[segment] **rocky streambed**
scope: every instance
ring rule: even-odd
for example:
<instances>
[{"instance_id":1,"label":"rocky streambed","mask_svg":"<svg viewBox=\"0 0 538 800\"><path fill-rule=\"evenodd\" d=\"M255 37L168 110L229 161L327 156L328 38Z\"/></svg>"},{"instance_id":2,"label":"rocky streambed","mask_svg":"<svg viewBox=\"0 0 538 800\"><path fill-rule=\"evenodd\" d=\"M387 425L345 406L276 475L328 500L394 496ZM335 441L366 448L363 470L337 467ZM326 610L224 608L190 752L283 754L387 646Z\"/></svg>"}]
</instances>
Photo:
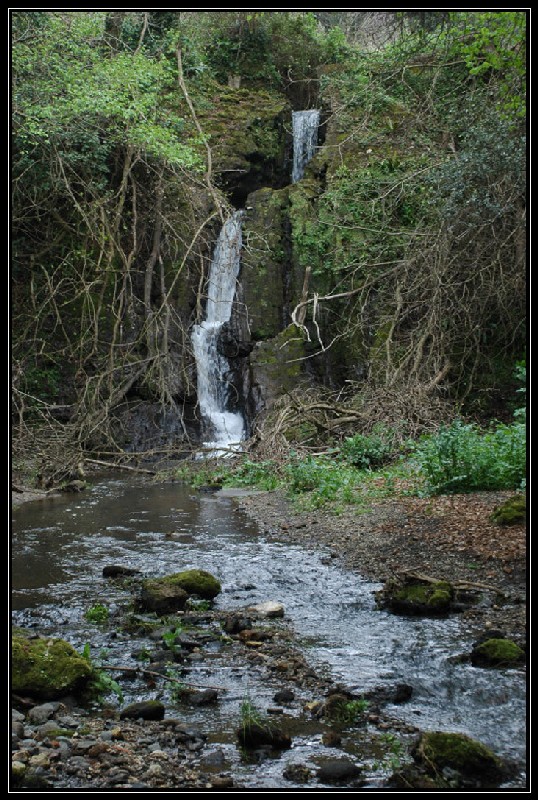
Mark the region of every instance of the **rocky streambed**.
<instances>
[{"instance_id":1,"label":"rocky streambed","mask_svg":"<svg viewBox=\"0 0 538 800\"><path fill-rule=\"evenodd\" d=\"M195 494L175 484L159 485L121 480L97 482L85 496L40 500L29 513L14 515L14 622L31 635L65 638L79 654L86 649L124 695L121 699L112 690L101 704L82 703L76 693L50 699L15 693L12 734L14 788L207 789L321 789L449 786L524 786L524 674L521 664L502 669L476 668L466 658L477 635L487 625L494 601L487 596L473 615L449 615L442 619L404 618L379 609L374 598L382 583L360 577L340 562L346 551L323 539L319 520L296 516L274 494L236 499ZM140 607L141 583L179 570L203 567L218 578L222 589L211 601L192 594L181 608L167 612ZM436 762L422 732L438 731L465 735L483 743L501 762L483 762L475 752L472 771L441 756L433 772L424 766ZM283 603L284 617L268 617L258 606L269 599ZM91 622L88 611L106 607L106 619ZM133 575L106 572L105 568L118 563ZM152 700L147 713L136 704ZM255 735L250 743L243 738L247 729ZM522 641L520 627L508 631Z\"/></svg>"}]
</instances>

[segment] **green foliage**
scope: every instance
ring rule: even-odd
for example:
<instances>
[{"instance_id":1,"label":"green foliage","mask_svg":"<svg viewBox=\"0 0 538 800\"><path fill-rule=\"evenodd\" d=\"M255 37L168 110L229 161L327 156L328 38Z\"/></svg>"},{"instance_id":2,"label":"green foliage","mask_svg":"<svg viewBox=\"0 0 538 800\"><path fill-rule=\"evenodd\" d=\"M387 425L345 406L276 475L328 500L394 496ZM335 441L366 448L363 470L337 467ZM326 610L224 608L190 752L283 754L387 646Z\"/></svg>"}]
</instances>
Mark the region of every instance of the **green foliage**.
<instances>
[{"instance_id":1,"label":"green foliage","mask_svg":"<svg viewBox=\"0 0 538 800\"><path fill-rule=\"evenodd\" d=\"M185 631L181 625L177 625L171 630L166 632L161 636L167 648L173 652L180 651L181 647L177 645L177 637Z\"/></svg>"},{"instance_id":2,"label":"green foliage","mask_svg":"<svg viewBox=\"0 0 538 800\"><path fill-rule=\"evenodd\" d=\"M468 232L470 226L483 226L501 220L506 212L506 199L498 188L500 182L509 182L515 192L523 199L525 191L526 135L516 134L506 120L500 117L496 111L489 106L489 95L475 95L475 107L462 114L460 109L458 126L461 130L457 157L446 162L427 176L427 182L433 192L433 185L441 208L442 217L454 225L459 218L459 225ZM476 108L482 106L479 117Z\"/></svg>"},{"instance_id":3,"label":"green foliage","mask_svg":"<svg viewBox=\"0 0 538 800\"><path fill-rule=\"evenodd\" d=\"M516 422L511 425L500 424L485 432L474 425L455 420L451 425L441 428L437 434L425 437L417 444L414 459L425 480L425 489L428 494L461 493L476 491L520 488L524 483L526 471L526 429L522 423Z\"/></svg>"},{"instance_id":4,"label":"green foliage","mask_svg":"<svg viewBox=\"0 0 538 800\"><path fill-rule=\"evenodd\" d=\"M109 694L114 694L121 705L124 699L121 687L101 665L97 664L92 660L90 644L86 642L82 654L83 658L92 666L93 677L89 685L89 693L91 697L96 699L101 703Z\"/></svg>"},{"instance_id":5,"label":"green foliage","mask_svg":"<svg viewBox=\"0 0 538 800\"><path fill-rule=\"evenodd\" d=\"M402 741L393 734L389 733L383 733L377 738L384 752L380 760L373 764L373 769L385 769L396 770L400 768L405 757L405 747Z\"/></svg>"},{"instance_id":6,"label":"green foliage","mask_svg":"<svg viewBox=\"0 0 538 800\"><path fill-rule=\"evenodd\" d=\"M364 717L369 708L369 702L364 698L346 700L342 698L335 702L331 703L327 710L331 719L343 725L354 725L364 720Z\"/></svg>"},{"instance_id":7,"label":"green foliage","mask_svg":"<svg viewBox=\"0 0 538 800\"><path fill-rule=\"evenodd\" d=\"M187 141L183 121L167 98L174 87L175 77L166 60L151 58L143 52L134 53L119 51L104 58L94 38L102 33L103 14L77 14L70 16L67 30L63 14L49 12L37 38L31 45L18 43L14 50L13 67L17 79L14 97L15 146L22 156L37 147L56 147L67 165L79 169L83 166L95 172L96 177L107 170L107 157L112 146L130 144L147 154L186 168L197 168L202 165L194 144ZM68 44L63 46L67 34Z\"/></svg>"},{"instance_id":8,"label":"green foliage","mask_svg":"<svg viewBox=\"0 0 538 800\"><path fill-rule=\"evenodd\" d=\"M336 501L346 503L353 502L357 485L360 479L360 474L352 467L345 467L335 459L308 456L302 460L292 456L284 471L287 479L286 485L290 493L300 495L307 495L305 503L304 499L302 504L314 508L319 508L325 505Z\"/></svg>"},{"instance_id":9,"label":"green foliage","mask_svg":"<svg viewBox=\"0 0 538 800\"><path fill-rule=\"evenodd\" d=\"M473 11L469 12L452 12L451 19L453 26L447 32L453 52L463 58L471 75L485 79L494 74L498 81L498 108L511 118L523 117L526 112L526 22L527 16L525 11L493 11L482 12Z\"/></svg>"},{"instance_id":10,"label":"green foliage","mask_svg":"<svg viewBox=\"0 0 538 800\"><path fill-rule=\"evenodd\" d=\"M110 613L108 607L101 604L96 604L87 610L84 615L87 620L93 623L101 624L108 621Z\"/></svg>"},{"instance_id":11,"label":"green foliage","mask_svg":"<svg viewBox=\"0 0 538 800\"><path fill-rule=\"evenodd\" d=\"M341 453L345 461L359 469L366 469L374 467L378 467L394 458L397 451L393 433L383 426L379 426L369 434L357 434L344 440L341 449Z\"/></svg>"},{"instance_id":12,"label":"green foliage","mask_svg":"<svg viewBox=\"0 0 538 800\"><path fill-rule=\"evenodd\" d=\"M253 461L247 458L226 477L223 485L252 487L256 487L262 490L270 491L276 489L280 483L280 479L276 471L274 463L270 461Z\"/></svg>"}]
</instances>

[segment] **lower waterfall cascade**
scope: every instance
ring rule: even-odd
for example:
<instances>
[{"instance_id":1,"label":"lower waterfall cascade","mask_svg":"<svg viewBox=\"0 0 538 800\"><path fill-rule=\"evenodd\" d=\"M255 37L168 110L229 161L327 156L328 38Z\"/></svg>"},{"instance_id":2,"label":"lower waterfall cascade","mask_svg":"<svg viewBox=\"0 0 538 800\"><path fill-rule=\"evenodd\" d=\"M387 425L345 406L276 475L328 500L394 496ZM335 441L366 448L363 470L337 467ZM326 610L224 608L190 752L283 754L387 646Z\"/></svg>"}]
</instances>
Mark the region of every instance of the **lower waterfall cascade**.
<instances>
[{"instance_id":1,"label":"lower waterfall cascade","mask_svg":"<svg viewBox=\"0 0 538 800\"><path fill-rule=\"evenodd\" d=\"M241 218L244 213L240 209L227 219L222 228L216 244L208 279L208 294L205 320L193 327L192 337L197 373L198 402L202 416L211 429L211 441L204 441L204 446L221 455L239 447L239 443L245 438L245 422L241 413L228 411L229 385L226 377L229 370L228 360L218 351L219 335L224 324L230 320L240 265L242 238Z\"/></svg>"}]
</instances>

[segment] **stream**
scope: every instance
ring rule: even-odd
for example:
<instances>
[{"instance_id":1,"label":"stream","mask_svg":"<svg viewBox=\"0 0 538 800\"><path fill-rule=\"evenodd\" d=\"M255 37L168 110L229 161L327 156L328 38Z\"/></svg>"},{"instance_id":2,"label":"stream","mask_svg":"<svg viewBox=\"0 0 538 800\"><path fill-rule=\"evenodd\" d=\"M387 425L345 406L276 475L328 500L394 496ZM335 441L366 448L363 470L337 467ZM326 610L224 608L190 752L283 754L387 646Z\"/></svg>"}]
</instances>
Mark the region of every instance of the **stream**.
<instances>
[{"instance_id":1,"label":"stream","mask_svg":"<svg viewBox=\"0 0 538 800\"><path fill-rule=\"evenodd\" d=\"M145 643L120 631L112 634L86 621L83 613L98 602L108 606L113 614L125 603L126 591L101 575L104 565L121 564L155 577L190 568L206 569L221 581L222 592L215 601L216 609L231 610L270 600L283 602L286 618L310 664L357 693L385 685L411 684L414 692L408 703L386 707L392 716L419 728L463 732L483 742L499 755L523 765L525 761L525 676L517 670L485 670L450 661L450 657L470 650L470 641L457 617L433 620L394 616L376 607L374 593L380 586L336 565L319 553L264 537L232 498L199 492L177 483L151 483L144 479L106 476L97 480L84 494L65 495L23 505L12 512L12 615L14 624L67 639L80 651L90 641L93 650L107 649L109 663L131 664L130 653ZM282 786L282 759L301 764L323 749L317 736L304 725L291 750L282 755L277 769L274 759L252 766L239 758L234 739L240 705L247 695L261 709L270 706L279 681L260 680L255 667L248 670L228 660L215 644L208 657L192 663L189 679L202 685L218 684L226 690L217 710L192 709L191 721L213 731L209 740L224 753L245 786L270 788ZM125 688L125 703L140 699L140 687L135 683Z\"/></svg>"}]
</instances>

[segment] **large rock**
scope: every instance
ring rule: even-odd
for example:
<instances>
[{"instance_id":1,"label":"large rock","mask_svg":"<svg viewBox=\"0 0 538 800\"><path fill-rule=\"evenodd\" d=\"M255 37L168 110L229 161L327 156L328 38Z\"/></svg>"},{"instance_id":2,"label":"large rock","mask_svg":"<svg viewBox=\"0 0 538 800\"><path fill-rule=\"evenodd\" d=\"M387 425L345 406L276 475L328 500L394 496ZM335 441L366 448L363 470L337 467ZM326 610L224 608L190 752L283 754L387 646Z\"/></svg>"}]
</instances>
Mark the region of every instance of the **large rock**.
<instances>
[{"instance_id":1,"label":"large rock","mask_svg":"<svg viewBox=\"0 0 538 800\"><path fill-rule=\"evenodd\" d=\"M397 613L406 615L435 616L445 614L450 611L454 593L451 584L445 581L429 581L407 576L390 578L381 591L377 595L377 601L380 606Z\"/></svg>"},{"instance_id":2,"label":"large rock","mask_svg":"<svg viewBox=\"0 0 538 800\"><path fill-rule=\"evenodd\" d=\"M499 668L520 666L525 660L525 651L513 641L503 638L490 638L479 643L473 648L470 658L472 665L480 667L493 667Z\"/></svg>"},{"instance_id":3,"label":"large rock","mask_svg":"<svg viewBox=\"0 0 538 800\"><path fill-rule=\"evenodd\" d=\"M319 782L340 785L345 785L351 783L355 783L361 776L362 772L361 768L349 759L327 759L320 767L317 772L316 776Z\"/></svg>"},{"instance_id":4,"label":"large rock","mask_svg":"<svg viewBox=\"0 0 538 800\"><path fill-rule=\"evenodd\" d=\"M426 772L436 778L450 777L451 781L461 786L492 788L499 785L505 774L503 763L491 750L481 743L463 734L437 731L422 734L415 752L415 760L425 768Z\"/></svg>"},{"instance_id":5,"label":"large rock","mask_svg":"<svg viewBox=\"0 0 538 800\"><path fill-rule=\"evenodd\" d=\"M143 580L139 600L139 606L143 609L161 614L169 613L184 609L189 596L194 595L211 601L222 589L219 581L209 573L202 570L193 569L158 578Z\"/></svg>"},{"instance_id":6,"label":"large rock","mask_svg":"<svg viewBox=\"0 0 538 800\"><path fill-rule=\"evenodd\" d=\"M276 749L289 749L292 745L292 741L290 736L272 725L255 722L250 722L237 729L237 737L242 747L249 749L256 749L260 747L267 746Z\"/></svg>"},{"instance_id":7,"label":"large rock","mask_svg":"<svg viewBox=\"0 0 538 800\"><path fill-rule=\"evenodd\" d=\"M92 677L93 671L88 661L67 642L63 640L38 637L30 638L22 633L15 633L12 637L12 691L17 694L27 695L48 700L82 692Z\"/></svg>"}]
</instances>

